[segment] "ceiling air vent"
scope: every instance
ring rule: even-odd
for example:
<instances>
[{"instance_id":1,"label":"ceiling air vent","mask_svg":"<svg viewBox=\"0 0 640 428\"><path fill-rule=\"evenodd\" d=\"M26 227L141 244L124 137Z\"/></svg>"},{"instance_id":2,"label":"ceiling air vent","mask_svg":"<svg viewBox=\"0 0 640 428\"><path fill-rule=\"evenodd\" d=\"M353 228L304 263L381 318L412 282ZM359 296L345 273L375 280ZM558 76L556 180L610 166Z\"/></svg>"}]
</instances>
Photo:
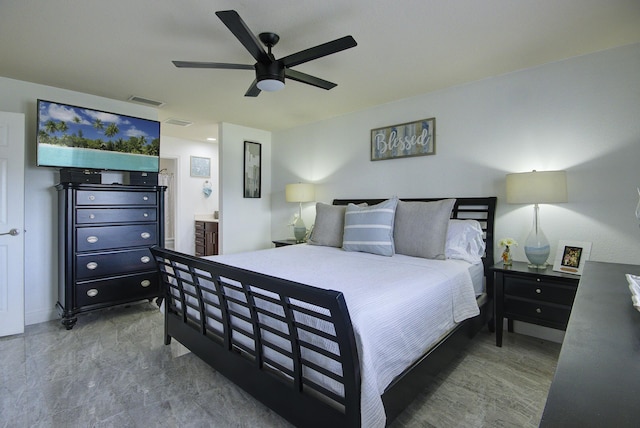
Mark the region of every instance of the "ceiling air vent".
<instances>
[{"instance_id":1,"label":"ceiling air vent","mask_svg":"<svg viewBox=\"0 0 640 428\"><path fill-rule=\"evenodd\" d=\"M166 120L165 119L164 123L185 127L189 126L193 124L193 122L188 121L174 118L170 118Z\"/></svg>"},{"instance_id":2,"label":"ceiling air vent","mask_svg":"<svg viewBox=\"0 0 640 428\"><path fill-rule=\"evenodd\" d=\"M161 107L165 105L165 103L163 102L153 100L137 96L132 96L127 99L130 101L138 103L155 107Z\"/></svg>"}]
</instances>

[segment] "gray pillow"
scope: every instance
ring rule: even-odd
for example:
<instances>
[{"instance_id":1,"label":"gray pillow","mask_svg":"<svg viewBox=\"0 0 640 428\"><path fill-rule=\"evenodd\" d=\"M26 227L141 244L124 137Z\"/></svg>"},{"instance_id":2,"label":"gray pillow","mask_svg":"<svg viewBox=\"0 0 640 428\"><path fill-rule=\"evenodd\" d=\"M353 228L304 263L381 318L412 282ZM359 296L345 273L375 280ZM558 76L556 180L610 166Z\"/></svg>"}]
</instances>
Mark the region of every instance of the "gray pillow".
<instances>
[{"instance_id":1,"label":"gray pillow","mask_svg":"<svg viewBox=\"0 0 640 428\"><path fill-rule=\"evenodd\" d=\"M452 209L455 203L455 198L429 202L399 202L396 212L394 235L396 253L416 257L441 260L445 260L445 245L449 221Z\"/></svg>"},{"instance_id":2,"label":"gray pillow","mask_svg":"<svg viewBox=\"0 0 640 428\"><path fill-rule=\"evenodd\" d=\"M350 203L346 208L345 219L343 249L346 251L354 251L365 252L387 256L392 256L394 252L393 226L396 208L398 202L398 198L393 198L379 204L367 207L360 207Z\"/></svg>"},{"instance_id":3,"label":"gray pillow","mask_svg":"<svg viewBox=\"0 0 640 428\"><path fill-rule=\"evenodd\" d=\"M344 222L346 206L329 205L318 202L316 205L316 214L315 223L310 237L308 241L308 244L335 247L342 247L343 243Z\"/></svg>"}]
</instances>

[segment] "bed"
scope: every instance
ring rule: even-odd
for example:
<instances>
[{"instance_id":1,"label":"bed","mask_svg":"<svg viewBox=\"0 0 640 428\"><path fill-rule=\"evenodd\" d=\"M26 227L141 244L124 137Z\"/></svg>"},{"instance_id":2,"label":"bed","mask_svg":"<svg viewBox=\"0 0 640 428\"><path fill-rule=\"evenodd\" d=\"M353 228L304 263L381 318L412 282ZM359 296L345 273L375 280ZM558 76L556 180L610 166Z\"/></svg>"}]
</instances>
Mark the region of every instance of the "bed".
<instances>
[{"instance_id":1,"label":"bed","mask_svg":"<svg viewBox=\"0 0 640 428\"><path fill-rule=\"evenodd\" d=\"M359 250L345 251L351 243L359 244L360 238L348 240L346 225L343 246L305 244L242 254L226 255L203 259L156 247L152 249L163 282L165 305L165 344L174 338L232 381L296 426L383 426L393 420L458 353L489 318L492 311L491 287L483 282L483 275L494 261L493 238L496 198L455 198L447 214L454 221L470 219L478 223L486 246L480 264L459 260L432 260L399 254L386 257ZM412 285L413 278L422 278L425 284L441 282L425 278L439 277L458 288L447 285L445 294L436 298L407 294L425 288ZM386 200L334 200L333 206L365 211L373 211ZM403 320L396 328L395 321L407 318L410 322L427 323L426 317L433 314L439 329L406 327ZM438 203L444 199L404 199L398 204ZM415 302L417 309L421 299L428 303L426 309L407 310ZM390 322L372 311L380 307L394 322ZM450 318L439 322L438 308ZM403 290L396 301L390 290Z\"/></svg>"}]
</instances>

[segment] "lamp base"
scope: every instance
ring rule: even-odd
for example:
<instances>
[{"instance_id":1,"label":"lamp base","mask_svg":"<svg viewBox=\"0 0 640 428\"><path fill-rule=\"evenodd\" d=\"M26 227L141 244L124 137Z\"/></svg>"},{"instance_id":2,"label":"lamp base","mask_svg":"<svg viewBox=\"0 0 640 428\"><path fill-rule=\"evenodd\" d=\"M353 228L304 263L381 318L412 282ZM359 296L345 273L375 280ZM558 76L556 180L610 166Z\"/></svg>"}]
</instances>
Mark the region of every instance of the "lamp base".
<instances>
[{"instance_id":1,"label":"lamp base","mask_svg":"<svg viewBox=\"0 0 640 428\"><path fill-rule=\"evenodd\" d=\"M296 241L296 243L301 243L305 242L306 235L307 231L306 227L300 216L299 216L297 220L295 221L294 226L294 234Z\"/></svg>"},{"instance_id":2,"label":"lamp base","mask_svg":"<svg viewBox=\"0 0 640 428\"><path fill-rule=\"evenodd\" d=\"M525 241L524 248L525 254L529 262L528 268L542 269L546 269L547 265L547 260L550 254L550 247L549 242L539 225L539 209L538 204L535 204L534 209L533 227Z\"/></svg>"},{"instance_id":3,"label":"lamp base","mask_svg":"<svg viewBox=\"0 0 640 428\"><path fill-rule=\"evenodd\" d=\"M545 263L541 265L530 263L528 263L528 268L533 269L541 270L545 270L549 265L546 263Z\"/></svg>"},{"instance_id":4,"label":"lamp base","mask_svg":"<svg viewBox=\"0 0 640 428\"><path fill-rule=\"evenodd\" d=\"M529 263L528 267L531 268L542 269L546 269L547 265L546 262L549 256L550 252L550 246L548 245L543 246L539 247L533 247L525 245L524 250Z\"/></svg>"}]
</instances>

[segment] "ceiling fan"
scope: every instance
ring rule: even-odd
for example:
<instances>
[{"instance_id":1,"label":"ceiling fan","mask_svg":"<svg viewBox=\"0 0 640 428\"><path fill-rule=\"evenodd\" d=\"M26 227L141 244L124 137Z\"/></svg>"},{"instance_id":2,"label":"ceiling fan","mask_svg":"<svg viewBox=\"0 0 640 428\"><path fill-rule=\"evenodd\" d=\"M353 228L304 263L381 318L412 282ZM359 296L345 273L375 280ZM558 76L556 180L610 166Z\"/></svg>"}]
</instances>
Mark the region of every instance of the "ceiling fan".
<instances>
[{"instance_id":1,"label":"ceiling fan","mask_svg":"<svg viewBox=\"0 0 640 428\"><path fill-rule=\"evenodd\" d=\"M179 61L172 61L175 67L255 70L256 77L244 96L255 97L262 91L276 91L282 89L286 78L304 83L328 90L338 85L337 84L297 71L291 69L291 67L354 47L358 45L352 36L346 36L284 57L276 60L270 49L279 42L279 35L270 32L260 33L257 38L268 48L266 52L257 39L236 11L232 10L215 12L216 14L256 60L255 65L207 62Z\"/></svg>"}]
</instances>

